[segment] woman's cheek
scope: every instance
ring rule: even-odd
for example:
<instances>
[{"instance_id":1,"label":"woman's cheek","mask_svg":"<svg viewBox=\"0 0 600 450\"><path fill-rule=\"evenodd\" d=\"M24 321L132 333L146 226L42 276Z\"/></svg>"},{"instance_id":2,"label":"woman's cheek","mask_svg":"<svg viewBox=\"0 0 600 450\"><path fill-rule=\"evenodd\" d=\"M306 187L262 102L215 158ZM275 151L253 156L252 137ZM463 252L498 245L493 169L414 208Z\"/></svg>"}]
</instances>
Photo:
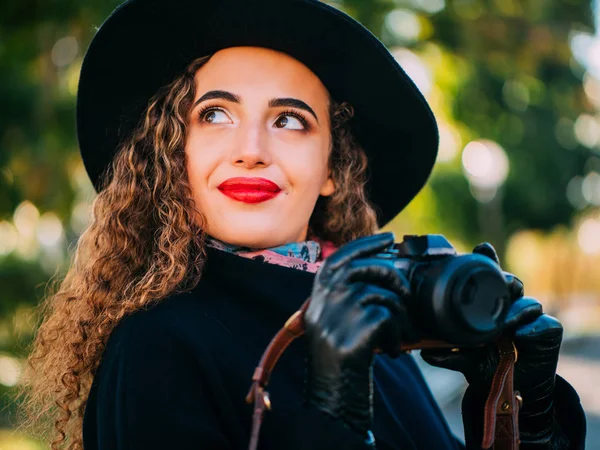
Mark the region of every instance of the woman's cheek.
<instances>
[{"instance_id":1,"label":"woman's cheek","mask_svg":"<svg viewBox=\"0 0 600 450\"><path fill-rule=\"evenodd\" d=\"M291 148L284 152L281 162L285 167L289 177L299 182L305 180L314 182L316 178L320 178L327 168L327 158L320 149L313 144L302 147Z\"/></svg>"},{"instance_id":2,"label":"woman's cheek","mask_svg":"<svg viewBox=\"0 0 600 450\"><path fill-rule=\"evenodd\" d=\"M220 141L214 139L209 136L202 136L202 140L198 139L189 142L186 147L187 161L189 170L193 173L193 179L202 185L207 185L209 176L216 170L222 158L224 158L223 153L220 149L224 145L218 145Z\"/></svg>"}]
</instances>

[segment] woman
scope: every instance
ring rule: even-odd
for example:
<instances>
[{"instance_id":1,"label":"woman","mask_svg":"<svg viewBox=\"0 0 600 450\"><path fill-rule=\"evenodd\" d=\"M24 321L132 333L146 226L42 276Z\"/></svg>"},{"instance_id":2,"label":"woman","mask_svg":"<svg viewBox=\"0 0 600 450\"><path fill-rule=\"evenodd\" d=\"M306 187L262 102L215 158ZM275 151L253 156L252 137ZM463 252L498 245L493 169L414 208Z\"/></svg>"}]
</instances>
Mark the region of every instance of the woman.
<instances>
[{"instance_id":1,"label":"woman","mask_svg":"<svg viewBox=\"0 0 600 450\"><path fill-rule=\"evenodd\" d=\"M264 418L259 448L456 449L464 447L454 438L411 356L395 352L397 342L418 339L418 332L403 306L403 298L410 294L407 281L375 255L394 243L391 233L373 234L403 209L425 183L435 159L438 138L434 117L422 96L379 41L347 15L315 0L223 0L219 2L131 0L116 10L99 29L83 61L78 96L78 134L84 164L99 194L94 203L94 221L80 239L74 264L56 295L52 297L32 355L30 409L57 407L53 448L118 449L244 449L248 445L252 407L244 402L256 364L273 335L310 294L312 301L306 315L306 335L284 353L269 385L274 410ZM515 382L524 397L521 438L527 448L583 448L585 421L576 392L555 373L562 328L558 322L542 313L538 303L517 293L507 324L516 329L516 342L521 354ZM467 448L478 448L481 442L478 422L495 358L494 347L456 353L429 352L429 362L464 372L471 384L464 405ZM489 245L476 250L495 258ZM375 346L385 351L375 357Z\"/></svg>"}]
</instances>

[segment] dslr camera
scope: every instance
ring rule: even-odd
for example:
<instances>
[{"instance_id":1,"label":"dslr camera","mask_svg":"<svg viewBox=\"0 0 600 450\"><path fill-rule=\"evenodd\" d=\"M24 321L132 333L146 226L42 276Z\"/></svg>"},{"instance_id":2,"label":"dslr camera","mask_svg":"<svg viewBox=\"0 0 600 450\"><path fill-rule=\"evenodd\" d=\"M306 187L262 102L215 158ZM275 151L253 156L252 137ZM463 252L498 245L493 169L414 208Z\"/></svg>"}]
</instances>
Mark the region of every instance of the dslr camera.
<instances>
[{"instance_id":1,"label":"dslr camera","mask_svg":"<svg viewBox=\"0 0 600 450\"><path fill-rule=\"evenodd\" d=\"M477 254L459 254L443 235L406 235L402 242L394 244L391 248L379 254L378 257L391 259L395 268L403 274L410 283L411 294L407 305L408 313L422 333L422 341L433 341L431 346L439 347L439 341L452 346L475 346L491 342L499 336L512 300L508 283L501 268L488 257Z\"/></svg>"}]
</instances>

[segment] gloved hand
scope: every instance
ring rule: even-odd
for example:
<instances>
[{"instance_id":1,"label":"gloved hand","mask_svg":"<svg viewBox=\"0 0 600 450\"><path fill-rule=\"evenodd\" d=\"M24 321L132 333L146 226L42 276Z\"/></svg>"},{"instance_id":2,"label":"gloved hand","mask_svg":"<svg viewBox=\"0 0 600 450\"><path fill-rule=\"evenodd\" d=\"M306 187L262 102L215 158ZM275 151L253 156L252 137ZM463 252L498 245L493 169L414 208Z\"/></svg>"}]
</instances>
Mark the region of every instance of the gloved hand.
<instances>
[{"instance_id":1,"label":"gloved hand","mask_svg":"<svg viewBox=\"0 0 600 450\"><path fill-rule=\"evenodd\" d=\"M511 274L504 272L513 297L513 302L505 322L505 332L515 333L513 341L518 353L514 374L514 389L520 392L523 402L519 412L519 422L521 449L569 449L569 443L555 418L553 401L556 371L563 332L563 327L557 319L543 313L542 306L537 300L529 297L523 297L523 284L518 278ZM423 350L421 354L424 360L432 365L462 372L469 384L463 403L463 417L465 421L465 433L467 441L467 448L481 448L483 406L490 389L492 379L499 360L498 351L494 343L483 347L464 349L454 352L445 349ZM497 255L493 247L486 242L477 246L473 252L487 256L499 263ZM474 422L467 424L466 420Z\"/></svg>"},{"instance_id":2,"label":"gloved hand","mask_svg":"<svg viewBox=\"0 0 600 450\"><path fill-rule=\"evenodd\" d=\"M308 403L338 419L367 438L371 434L373 393L372 368L375 348L396 358L400 353L398 344L402 341L416 341L418 337L407 316L403 299L409 292L409 283L392 265L389 260L379 259L373 257L394 243L394 236L391 232L357 239L344 245L327 259L316 275L310 303L304 317L308 352L305 398Z\"/></svg>"}]
</instances>

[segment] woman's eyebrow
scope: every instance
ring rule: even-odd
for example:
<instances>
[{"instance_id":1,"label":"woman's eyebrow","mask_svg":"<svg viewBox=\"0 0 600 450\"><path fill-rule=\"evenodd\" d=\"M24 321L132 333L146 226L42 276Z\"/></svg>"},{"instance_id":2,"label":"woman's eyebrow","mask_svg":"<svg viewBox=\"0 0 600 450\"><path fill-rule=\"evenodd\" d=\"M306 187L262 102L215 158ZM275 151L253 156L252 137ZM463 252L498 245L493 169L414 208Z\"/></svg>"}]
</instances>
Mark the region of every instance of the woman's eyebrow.
<instances>
[{"instance_id":1,"label":"woman's eyebrow","mask_svg":"<svg viewBox=\"0 0 600 450\"><path fill-rule=\"evenodd\" d=\"M310 113L315 119L319 123L318 117L312 108L304 102L298 99L292 98L273 98L268 102L269 107L292 107L304 110ZM239 96L230 92L221 90L213 90L207 92L203 95L194 103L193 107L195 107L201 102L214 99L220 99L235 103L242 104L241 100Z\"/></svg>"},{"instance_id":2,"label":"woman's eyebrow","mask_svg":"<svg viewBox=\"0 0 600 450\"><path fill-rule=\"evenodd\" d=\"M217 90L213 90L207 92L203 95L194 103L193 107L204 101L208 100L217 99L222 99L231 102L240 104L241 102L240 97L237 95L227 91Z\"/></svg>"},{"instance_id":3,"label":"woman's eyebrow","mask_svg":"<svg viewBox=\"0 0 600 450\"><path fill-rule=\"evenodd\" d=\"M269 101L269 107L292 107L304 110L308 112L314 116L315 120L319 123L318 117L312 108L304 102L298 99L292 98L274 98Z\"/></svg>"}]
</instances>

